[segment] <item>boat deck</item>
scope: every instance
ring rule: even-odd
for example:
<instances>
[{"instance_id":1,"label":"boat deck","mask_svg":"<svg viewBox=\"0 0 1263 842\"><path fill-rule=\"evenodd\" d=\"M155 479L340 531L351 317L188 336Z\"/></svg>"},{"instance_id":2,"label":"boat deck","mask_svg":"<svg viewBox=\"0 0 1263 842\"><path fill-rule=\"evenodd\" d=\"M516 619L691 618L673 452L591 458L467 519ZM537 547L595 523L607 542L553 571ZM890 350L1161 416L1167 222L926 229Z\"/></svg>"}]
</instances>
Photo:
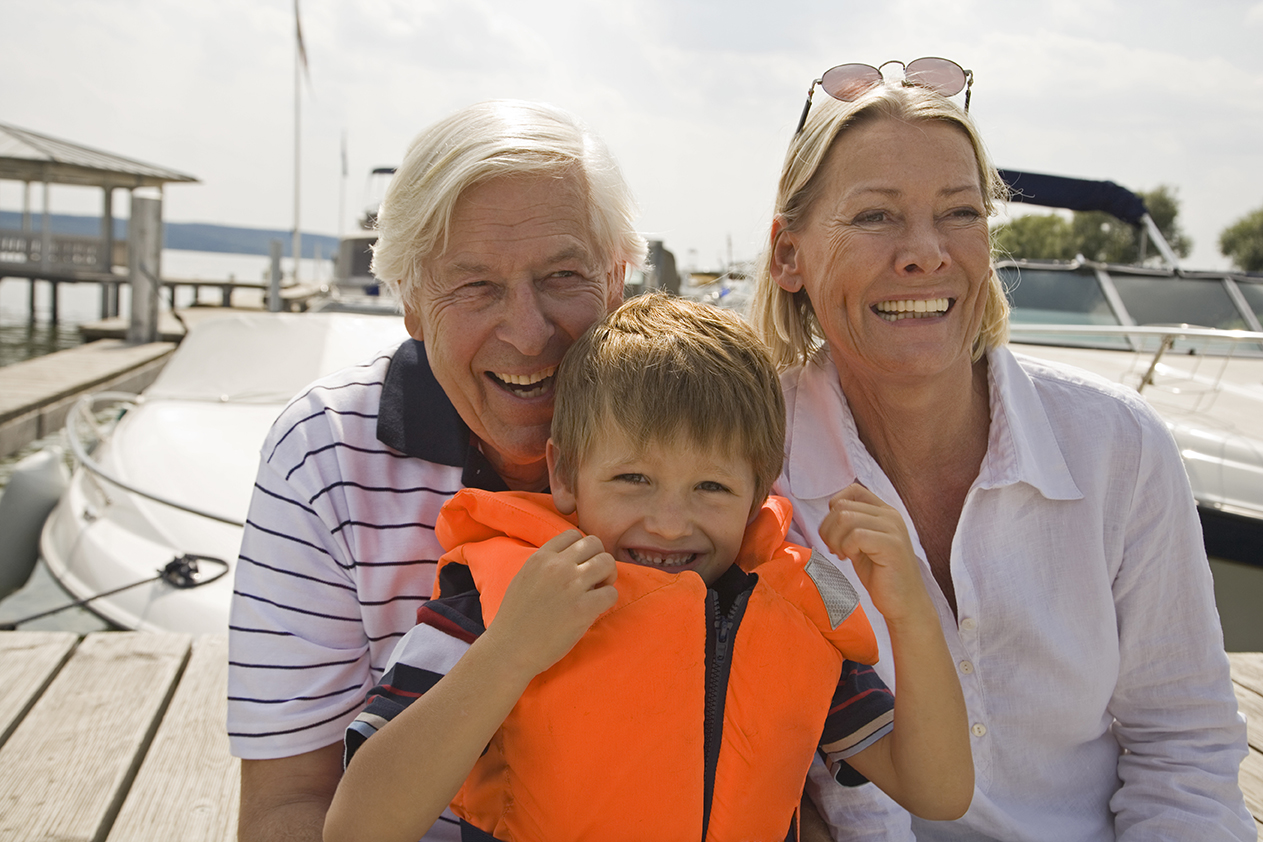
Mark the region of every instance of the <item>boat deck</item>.
<instances>
[{"instance_id":1,"label":"boat deck","mask_svg":"<svg viewBox=\"0 0 1263 842\"><path fill-rule=\"evenodd\" d=\"M186 842L234 840L238 813L239 765L230 755L224 730L227 665L226 635L200 636L105 631L81 637L71 632L0 632L0 838L118 841L179 840ZM1231 653L1232 670L1240 707L1249 719L1251 752L1240 768L1247 804L1263 830L1263 653Z\"/></svg>"}]
</instances>

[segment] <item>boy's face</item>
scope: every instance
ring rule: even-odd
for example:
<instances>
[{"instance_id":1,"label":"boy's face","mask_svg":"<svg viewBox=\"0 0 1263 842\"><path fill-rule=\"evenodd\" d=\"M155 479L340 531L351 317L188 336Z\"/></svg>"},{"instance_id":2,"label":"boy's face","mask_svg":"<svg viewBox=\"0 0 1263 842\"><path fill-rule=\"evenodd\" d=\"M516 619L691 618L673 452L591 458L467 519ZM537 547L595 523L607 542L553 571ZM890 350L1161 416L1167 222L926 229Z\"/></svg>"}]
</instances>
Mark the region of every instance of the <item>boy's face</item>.
<instances>
[{"instance_id":1,"label":"boy's face","mask_svg":"<svg viewBox=\"0 0 1263 842\"><path fill-rule=\"evenodd\" d=\"M673 443L652 443L641 453L617 424L607 423L606 431L576 471L575 488L566 487L553 469L556 461L554 444L547 442L552 494L559 511L578 514L578 526L585 534L597 536L614 559L675 573L693 570L710 586L734 561L754 508L755 478L750 459L683 439Z\"/></svg>"}]
</instances>

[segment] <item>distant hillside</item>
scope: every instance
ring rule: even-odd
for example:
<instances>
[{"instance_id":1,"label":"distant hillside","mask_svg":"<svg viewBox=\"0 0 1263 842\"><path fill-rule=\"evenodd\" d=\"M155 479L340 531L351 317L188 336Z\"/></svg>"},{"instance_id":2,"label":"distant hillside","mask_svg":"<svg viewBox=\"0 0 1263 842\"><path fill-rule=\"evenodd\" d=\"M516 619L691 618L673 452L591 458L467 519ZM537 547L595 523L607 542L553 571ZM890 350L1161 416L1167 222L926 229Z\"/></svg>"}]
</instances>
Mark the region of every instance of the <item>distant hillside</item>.
<instances>
[{"instance_id":1,"label":"distant hillside","mask_svg":"<svg viewBox=\"0 0 1263 842\"><path fill-rule=\"evenodd\" d=\"M226 226L202 223L182 223L166 222L164 226L164 247L169 249L256 255L269 255L269 242L275 238L281 240L284 255L289 257L291 246L291 231ZM98 217L63 214L50 214L50 226L53 233L84 236L99 236L101 223ZM330 258L336 254L338 239L332 236L302 232L302 256L309 258L316 257L317 247L322 257ZM21 230L21 213L12 211L0 211L0 229ZM115 219L114 223L116 239L126 239L127 221ZM31 223L33 229L38 230L42 224L42 216L34 214Z\"/></svg>"}]
</instances>

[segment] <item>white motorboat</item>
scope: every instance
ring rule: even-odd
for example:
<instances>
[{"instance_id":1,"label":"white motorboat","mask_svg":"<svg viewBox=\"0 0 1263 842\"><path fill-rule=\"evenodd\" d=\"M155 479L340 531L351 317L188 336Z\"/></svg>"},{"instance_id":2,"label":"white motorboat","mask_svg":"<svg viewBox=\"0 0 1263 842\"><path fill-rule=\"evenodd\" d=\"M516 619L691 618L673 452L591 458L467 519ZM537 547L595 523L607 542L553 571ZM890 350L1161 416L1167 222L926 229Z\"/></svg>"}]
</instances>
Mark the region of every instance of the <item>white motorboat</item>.
<instances>
[{"instance_id":1,"label":"white motorboat","mask_svg":"<svg viewBox=\"0 0 1263 842\"><path fill-rule=\"evenodd\" d=\"M1263 276L1234 272L1185 271L1149 217L1141 198L1110 182L1094 182L1006 171L1005 179L1019 190L1018 200L1078 210L1106 210L1143 229L1163 257L1162 265L1115 265L1080 259L1070 262L1004 260L997 265L1012 303L1012 347L1015 352L1071 364L1138 389L1164 418L1179 445L1201 517L1209 555L1263 566L1263 326Z\"/></svg>"},{"instance_id":2,"label":"white motorboat","mask_svg":"<svg viewBox=\"0 0 1263 842\"><path fill-rule=\"evenodd\" d=\"M258 313L204 321L191 330L154 383L138 396L104 392L81 400L67 423L66 438L76 462L68 487L44 525L39 547L50 571L63 588L78 600L97 596L86 606L116 627L198 633L225 631L227 627L232 578L263 439L282 407L305 386L325 373L360 362L406 338L402 317L339 313Z\"/></svg>"}]
</instances>

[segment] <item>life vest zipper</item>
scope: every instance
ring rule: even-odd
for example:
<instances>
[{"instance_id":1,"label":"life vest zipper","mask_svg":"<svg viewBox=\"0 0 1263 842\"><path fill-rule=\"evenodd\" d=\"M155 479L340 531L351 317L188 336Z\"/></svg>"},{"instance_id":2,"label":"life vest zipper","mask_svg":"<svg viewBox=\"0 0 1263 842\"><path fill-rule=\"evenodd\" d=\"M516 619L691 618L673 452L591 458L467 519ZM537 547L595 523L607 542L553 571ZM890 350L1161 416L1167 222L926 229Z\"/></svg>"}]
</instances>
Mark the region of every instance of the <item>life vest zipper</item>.
<instances>
[{"instance_id":1,"label":"life vest zipper","mask_svg":"<svg viewBox=\"0 0 1263 842\"><path fill-rule=\"evenodd\" d=\"M704 731L704 791L703 820L701 838L704 842L708 831L719 755L722 743L725 703L736 633L753 589L753 580L750 586L737 595L726 615L720 613L719 594L714 590L708 591L706 603L707 629Z\"/></svg>"}]
</instances>

